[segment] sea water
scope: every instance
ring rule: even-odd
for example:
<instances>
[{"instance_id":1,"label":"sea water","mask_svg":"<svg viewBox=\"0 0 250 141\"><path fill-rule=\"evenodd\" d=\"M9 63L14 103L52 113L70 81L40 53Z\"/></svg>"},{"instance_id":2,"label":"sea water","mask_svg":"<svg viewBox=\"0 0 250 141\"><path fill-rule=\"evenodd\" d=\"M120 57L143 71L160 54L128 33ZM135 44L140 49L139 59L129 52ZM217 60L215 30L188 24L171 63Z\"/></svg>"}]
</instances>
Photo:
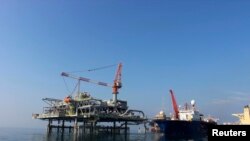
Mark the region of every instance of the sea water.
<instances>
[{"instance_id":1,"label":"sea water","mask_svg":"<svg viewBox=\"0 0 250 141\"><path fill-rule=\"evenodd\" d=\"M51 133L47 133L45 129L38 129L18 128L0 128L0 141L197 141L207 141L207 138L189 139L182 139L178 138L172 139L167 138L163 133L155 133L147 132L149 133L139 132L130 132L126 134L122 133L118 134L96 133L89 134L91 133L78 133L68 132L66 131L62 133L63 132L52 131Z\"/></svg>"}]
</instances>

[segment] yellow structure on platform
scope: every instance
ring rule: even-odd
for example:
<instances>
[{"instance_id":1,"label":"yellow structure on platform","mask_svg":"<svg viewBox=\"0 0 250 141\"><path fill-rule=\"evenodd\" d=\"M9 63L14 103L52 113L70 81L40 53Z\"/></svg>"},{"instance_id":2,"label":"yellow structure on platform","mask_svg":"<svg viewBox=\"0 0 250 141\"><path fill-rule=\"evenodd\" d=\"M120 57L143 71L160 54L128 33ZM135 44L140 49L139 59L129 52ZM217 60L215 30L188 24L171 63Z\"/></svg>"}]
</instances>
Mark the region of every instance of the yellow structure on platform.
<instances>
[{"instance_id":1,"label":"yellow structure on platform","mask_svg":"<svg viewBox=\"0 0 250 141\"><path fill-rule=\"evenodd\" d=\"M233 114L231 115L235 116L239 118L239 124L244 125L250 125L250 105L248 105L244 106L244 108L243 113L237 114Z\"/></svg>"}]
</instances>

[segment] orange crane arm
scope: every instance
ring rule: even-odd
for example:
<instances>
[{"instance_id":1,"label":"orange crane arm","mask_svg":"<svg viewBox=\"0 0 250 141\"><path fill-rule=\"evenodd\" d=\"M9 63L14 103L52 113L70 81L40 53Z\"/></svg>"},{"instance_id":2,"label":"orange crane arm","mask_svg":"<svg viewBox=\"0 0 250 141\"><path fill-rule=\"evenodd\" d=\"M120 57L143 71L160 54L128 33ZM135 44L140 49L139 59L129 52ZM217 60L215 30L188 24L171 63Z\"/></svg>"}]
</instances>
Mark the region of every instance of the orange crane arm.
<instances>
[{"instance_id":1,"label":"orange crane arm","mask_svg":"<svg viewBox=\"0 0 250 141\"><path fill-rule=\"evenodd\" d=\"M118 69L117 69L114 81L113 88L113 94L118 94L119 93L118 90L119 89L122 87L121 78L122 65L120 62L118 65Z\"/></svg>"},{"instance_id":2,"label":"orange crane arm","mask_svg":"<svg viewBox=\"0 0 250 141\"><path fill-rule=\"evenodd\" d=\"M172 103L175 115L175 118L178 119L179 119L179 111L176 100L175 99L173 91L170 89L170 94L172 99Z\"/></svg>"}]
</instances>

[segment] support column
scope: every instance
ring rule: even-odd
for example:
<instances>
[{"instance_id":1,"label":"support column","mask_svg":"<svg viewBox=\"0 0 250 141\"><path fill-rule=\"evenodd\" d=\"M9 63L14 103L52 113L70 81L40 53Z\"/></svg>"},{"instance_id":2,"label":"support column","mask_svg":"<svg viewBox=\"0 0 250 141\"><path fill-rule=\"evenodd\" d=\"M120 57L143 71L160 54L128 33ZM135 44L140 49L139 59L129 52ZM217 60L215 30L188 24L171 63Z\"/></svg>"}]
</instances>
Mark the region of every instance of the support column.
<instances>
[{"instance_id":1,"label":"support column","mask_svg":"<svg viewBox=\"0 0 250 141\"><path fill-rule=\"evenodd\" d=\"M62 130L61 130L63 134L64 132L65 124L64 126L65 122L66 121L62 120Z\"/></svg>"},{"instance_id":2,"label":"support column","mask_svg":"<svg viewBox=\"0 0 250 141\"><path fill-rule=\"evenodd\" d=\"M145 135L146 133L147 127L146 126L146 122L144 122L145 133L144 131Z\"/></svg>"},{"instance_id":3,"label":"support column","mask_svg":"<svg viewBox=\"0 0 250 141\"><path fill-rule=\"evenodd\" d=\"M93 133L95 133L96 129L96 122L93 122Z\"/></svg>"},{"instance_id":4,"label":"support column","mask_svg":"<svg viewBox=\"0 0 250 141\"><path fill-rule=\"evenodd\" d=\"M116 122L114 120L113 125L113 133L115 133L116 129L115 131L116 127Z\"/></svg>"},{"instance_id":5,"label":"support column","mask_svg":"<svg viewBox=\"0 0 250 141\"><path fill-rule=\"evenodd\" d=\"M78 130L78 123L77 118L75 118L74 127L74 132L76 133Z\"/></svg>"},{"instance_id":6,"label":"support column","mask_svg":"<svg viewBox=\"0 0 250 141\"><path fill-rule=\"evenodd\" d=\"M93 122L90 122L91 126L90 124L90 132L92 135L93 131L93 125L94 127Z\"/></svg>"},{"instance_id":7,"label":"support column","mask_svg":"<svg viewBox=\"0 0 250 141\"><path fill-rule=\"evenodd\" d=\"M84 120L83 123L82 130L84 134L85 132L85 127L86 129L85 125L86 127L86 122Z\"/></svg>"},{"instance_id":8,"label":"support column","mask_svg":"<svg viewBox=\"0 0 250 141\"><path fill-rule=\"evenodd\" d=\"M57 133L59 133L59 130L60 126L59 128L60 120L58 120L58 125L56 126L57 130Z\"/></svg>"},{"instance_id":9,"label":"support column","mask_svg":"<svg viewBox=\"0 0 250 141\"><path fill-rule=\"evenodd\" d=\"M47 133L51 133L51 128L52 120L50 118L48 121L47 129Z\"/></svg>"},{"instance_id":10,"label":"support column","mask_svg":"<svg viewBox=\"0 0 250 141\"><path fill-rule=\"evenodd\" d=\"M127 134L127 121L125 121L125 134Z\"/></svg>"}]
</instances>

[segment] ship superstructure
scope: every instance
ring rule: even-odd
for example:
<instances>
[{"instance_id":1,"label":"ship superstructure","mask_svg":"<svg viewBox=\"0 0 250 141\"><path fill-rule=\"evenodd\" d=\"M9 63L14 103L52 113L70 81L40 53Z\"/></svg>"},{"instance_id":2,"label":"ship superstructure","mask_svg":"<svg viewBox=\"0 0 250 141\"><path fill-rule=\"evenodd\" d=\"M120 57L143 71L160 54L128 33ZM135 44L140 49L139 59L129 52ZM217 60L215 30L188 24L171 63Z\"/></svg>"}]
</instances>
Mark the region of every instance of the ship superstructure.
<instances>
[{"instance_id":1,"label":"ship superstructure","mask_svg":"<svg viewBox=\"0 0 250 141\"><path fill-rule=\"evenodd\" d=\"M233 114L231 115L238 117L239 119L239 123L237 124L244 125L250 125L250 104L245 106L244 105L243 113Z\"/></svg>"}]
</instances>

